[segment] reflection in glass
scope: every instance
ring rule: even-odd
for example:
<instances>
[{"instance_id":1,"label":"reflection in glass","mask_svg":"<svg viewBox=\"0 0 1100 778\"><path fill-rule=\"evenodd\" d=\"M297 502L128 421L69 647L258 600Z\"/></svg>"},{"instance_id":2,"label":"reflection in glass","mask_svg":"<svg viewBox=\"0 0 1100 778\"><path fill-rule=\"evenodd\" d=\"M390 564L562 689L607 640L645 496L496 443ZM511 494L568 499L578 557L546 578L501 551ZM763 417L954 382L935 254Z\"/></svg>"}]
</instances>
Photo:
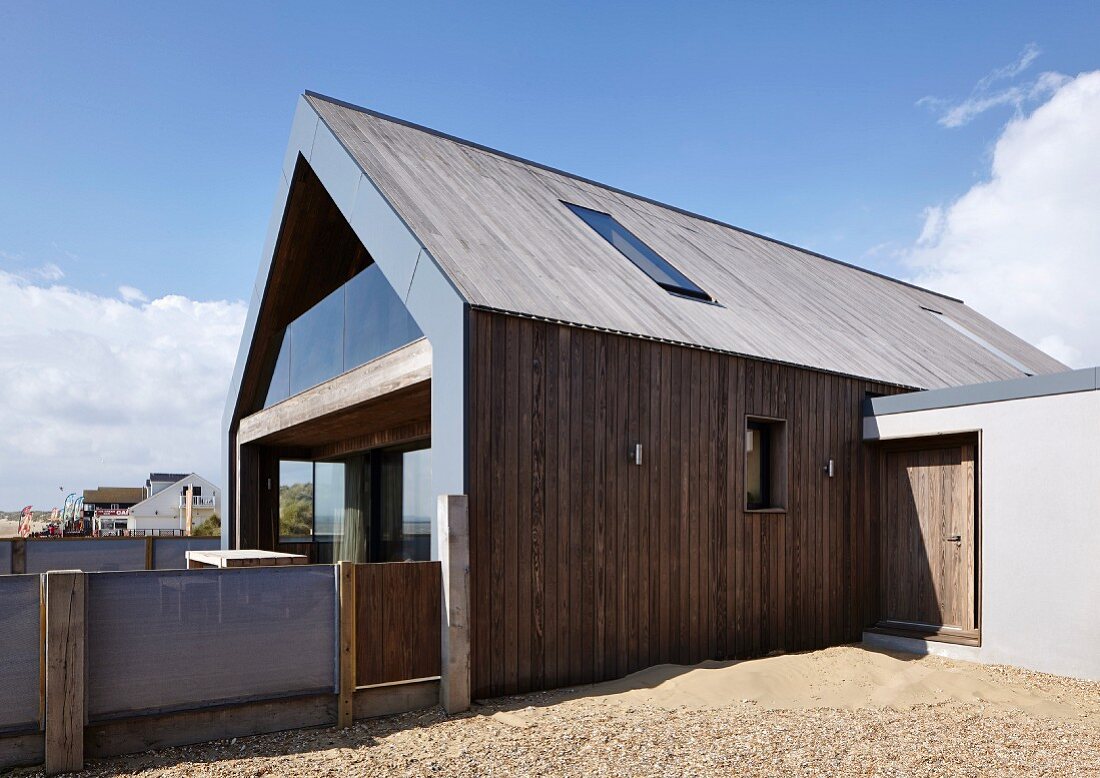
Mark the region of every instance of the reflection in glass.
<instances>
[{"instance_id":1,"label":"reflection in glass","mask_svg":"<svg viewBox=\"0 0 1100 778\"><path fill-rule=\"evenodd\" d=\"M381 452L379 552L378 561L426 560L430 558L431 497L431 449L405 452L395 451Z\"/></svg>"},{"instance_id":2,"label":"reflection in glass","mask_svg":"<svg viewBox=\"0 0 1100 778\"><path fill-rule=\"evenodd\" d=\"M747 507L754 510L769 507L768 481L769 439L767 426L757 422L749 422L746 431L746 499Z\"/></svg>"},{"instance_id":3,"label":"reflection in glass","mask_svg":"<svg viewBox=\"0 0 1100 778\"><path fill-rule=\"evenodd\" d=\"M290 372L290 393L295 394L318 384L343 372L342 365L343 343L342 329L345 289L341 287L297 319L290 327L291 353Z\"/></svg>"},{"instance_id":4,"label":"reflection in glass","mask_svg":"<svg viewBox=\"0 0 1100 778\"><path fill-rule=\"evenodd\" d=\"M264 406L268 407L290 396L290 338L284 334Z\"/></svg>"},{"instance_id":5,"label":"reflection in glass","mask_svg":"<svg viewBox=\"0 0 1100 778\"><path fill-rule=\"evenodd\" d=\"M403 456L402 501L402 520L403 548L407 559L418 560L428 560L430 556L431 517L433 513L433 504L431 486L431 448L415 451L405 452Z\"/></svg>"},{"instance_id":6,"label":"reflection in glass","mask_svg":"<svg viewBox=\"0 0 1100 778\"><path fill-rule=\"evenodd\" d=\"M431 558L431 522L434 511L431 480L431 448L414 450L384 449L351 456L339 461L280 461L280 535L285 539L304 539L330 545L332 559L359 562L423 561Z\"/></svg>"},{"instance_id":7,"label":"reflection in glass","mask_svg":"<svg viewBox=\"0 0 1100 778\"><path fill-rule=\"evenodd\" d=\"M348 282L347 287L344 347L344 369L349 370L421 337L422 333L395 292L376 265L371 265Z\"/></svg>"},{"instance_id":8,"label":"reflection in glass","mask_svg":"<svg viewBox=\"0 0 1100 778\"><path fill-rule=\"evenodd\" d=\"M279 462L279 516L280 538L311 538L313 529L313 466L311 462L285 460Z\"/></svg>"},{"instance_id":9,"label":"reflection in glass","mask_svg":"<svg viewBox=\"0 0 1100 778\"><path fill-rule=\"evenodd\" d=\"M357 455L347 459L344 464L344 497L342 529L335 538L333 557L334 561L368 562L372 560L370 556L368 519L369 513L369 475L367 455Z\"/></svg>"},{"instance_id":10,"label":"reflection in glass","mask_svg":"<svg viewBox=\"0 0 1100 778\"><path fill-rule=\"evenodd\" d=\"M372 264L290 324L285 331L281 348L265 400L266 407L339 375L422 337L421 331L378 267Z\"/></svg>"},{"instance_id":11,"label":"reflection in glass","mask_svg":"<svg viewBox=\"0 0 1100 778\"><path fill-rule=\"evenodd\" d=\"M316 462L314 468L314 533L319 540L330 540L343 535L345 503L345 465L341 462Z\"/></svg>"}]
</instances>

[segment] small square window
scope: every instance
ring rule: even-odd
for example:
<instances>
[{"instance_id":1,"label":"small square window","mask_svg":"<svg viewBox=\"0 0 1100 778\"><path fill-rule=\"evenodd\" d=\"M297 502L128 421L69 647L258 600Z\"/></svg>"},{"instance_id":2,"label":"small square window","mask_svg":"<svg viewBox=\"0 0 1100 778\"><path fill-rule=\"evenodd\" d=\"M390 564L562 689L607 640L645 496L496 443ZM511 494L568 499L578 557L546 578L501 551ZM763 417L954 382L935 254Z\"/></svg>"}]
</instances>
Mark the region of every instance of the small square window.
<instances>
[{"instance_id":1,"label":"small square window","mask_svg":"<svg viewBox=\"0 0 1100 778\"><path fill-rule=\"evenodd\" d=\"M785 420L749 417L746 422L745 447L745 508L749 511L784 511L787 504L787 447L786 424Z\"/></svg>"}]
</instances>

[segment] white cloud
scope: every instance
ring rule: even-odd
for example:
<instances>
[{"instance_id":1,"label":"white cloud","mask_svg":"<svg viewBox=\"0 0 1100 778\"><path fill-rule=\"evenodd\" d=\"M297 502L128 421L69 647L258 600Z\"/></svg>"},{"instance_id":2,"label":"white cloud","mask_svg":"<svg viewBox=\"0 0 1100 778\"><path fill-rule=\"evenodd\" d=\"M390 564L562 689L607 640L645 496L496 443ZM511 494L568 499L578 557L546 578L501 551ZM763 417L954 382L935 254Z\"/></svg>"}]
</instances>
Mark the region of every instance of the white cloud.
<instances>
[{"instance_id":1,"label":"white cloud","mask_svg":"<svg viewBox=\"0 0 1100 778\"><path fill-rule=\"evenodd\" d=\"M37 267L26 268L27 260L23 255L16 253L0 250L0 261L9 265L9 272L27 280L57 281L65 276L64 271L55 263L49 262Z\"/></svg>"},{"instance_id":2,"label":"white cloud","mask_svg":"<svg viewBox=\"0 0 1100 778\"><path fill-rule=\"evenodd\" d=\"M54 263L47 263L33 271L34 276L43 280L50 281L57 281L64 277L65 273L59 266Z\"/></svg>"},{"instance_id":3,"label":"white cloud","mask_svg":"<svg viewBox=\"0 0 1100 778\"><path fill-rule=\"evenodd\" d=\"M953 128L963 126L987 111L1002 106L1012 106L1018 116L1027 104L1028 105L1050 96L1069 80L1067 76L1054 72L1043 72L1032 81L1000 87L996 86L1001 82L1010 81L1026 71L1041 53L1035 43L1026 46L1016 61L1006 66L995 69L978 81L968 97L958 102L931 96L922 97L917 103L939 113L938 123L944 127Z\"/></svg>"},{"instance_id":4,"label":"white cloud","mask_svg":"<svg viewBox=\"0 0 1100 778\"><path fill-rule=\"evenodd\" d=\"M139 289L132 286L122 285L118 289L120 295L125 302L148 302L148 297Z\"/></svg>"},{"instance_id":5,"label":"white cloud","mask_svg":"<svg viewBox=\"0 0 1100 778\"><path fill-rule=\"evenodd\" d=\"M905 258L917 283L961 297L972 306L1069 365L1100 365L1100 202L1100 71L1085 73L1062 84L1048 100L1029 115L1017 117L1006 126L994 146L990 176L951 204L927 209L922 234Z\"/></svg>"},{"instance_id":6,"label":"white cloud","mask_svg":"<svg viewBox=\"0 0 1100 778\"><path fill-rule=\"evenodd\" d=\"M196 471L220 484L220 419L245 313L243 302L200 302L172 295L146 302L131 296L121 300L34 281L0 270L0 509L9 510L30 503L46 509L59 500L58 485L69 491L104 485L139 485L151 470Z\"/></svg>"}]
</instances>

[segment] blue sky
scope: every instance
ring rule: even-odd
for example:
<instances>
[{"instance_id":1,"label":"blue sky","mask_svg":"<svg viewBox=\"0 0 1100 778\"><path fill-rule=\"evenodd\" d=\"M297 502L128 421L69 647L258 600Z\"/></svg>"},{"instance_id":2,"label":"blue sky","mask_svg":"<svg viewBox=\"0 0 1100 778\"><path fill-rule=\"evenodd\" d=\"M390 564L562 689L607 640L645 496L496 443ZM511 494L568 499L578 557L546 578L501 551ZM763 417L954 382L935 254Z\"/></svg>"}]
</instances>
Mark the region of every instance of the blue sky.
<instances>
[{"instance_id":1,"label":"blue sky","mask_svg":"<svg viewBox=\"0 0 1100 778\"><path fill-rule=\"evenodd\" d=\"M149 470L194 470L217 477L218 423L246 300L252 288L297 96L308 88L436 128L959 296L1071 365L1100 363L1100 266L1100 48L1100 3L839 3L413 3L51 3L8 1L0 7L0 306L0 509L48 503L60 487L139 482Z\"/></svg>"},{"instance_id":2,"label":"blue sky","mask_svg":"<svg viewBox=\"0 0 1100 778\"><path fill-rule=\"evenodd\" d=\"M1012 61L1030 41L1042 46L1041 67L1071 74L1097 66L1100 3L1061 4L1056 14L1032 4L897 4L461 3L312 3L272 10L262 3L5 3L0 15L0 92L4 108L0 144L8 152L0 194L0 250L35 263L55 262L74 286L106 294L125 283L153 296L176 292L199 299L248 297L296 97L306 87L372 107L888 272L896 272L888 255L867 252L880 244L910 240L920 232L922 207L956 195L982 174L988 145L1011 110L993 111L965 127L946 131L917 101L924 96L963 97L990 68Z\"/></svg>"}]
</instances>

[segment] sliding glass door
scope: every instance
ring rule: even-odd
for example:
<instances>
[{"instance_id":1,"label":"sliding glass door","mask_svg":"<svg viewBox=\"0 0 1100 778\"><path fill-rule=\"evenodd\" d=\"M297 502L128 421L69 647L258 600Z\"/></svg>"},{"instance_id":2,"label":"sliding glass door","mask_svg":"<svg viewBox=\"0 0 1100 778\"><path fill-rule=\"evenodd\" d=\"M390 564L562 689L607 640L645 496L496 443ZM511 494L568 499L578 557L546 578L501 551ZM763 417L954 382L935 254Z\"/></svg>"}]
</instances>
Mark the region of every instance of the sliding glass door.
<instances>
[{"instance_id":1,"label":"sliding glass door","mask_svg":"<svg viewBox=\"0 0 1100 778\"><path fill-rule=\"evenodd\" d=\"M377 508L378 561L422 560L430 558L431 505L431 449L421 449L409 451L378 451L377 461L379 486Z\"/></svg>"},{"instance_id":2,"label":"sliding glass door","mask_svg":"<svg viewBox=\"0 0 1100 778\"><path fill-rule=\"evenodd\" d=\"M284 460L280 462L280 535L284 542L332 543L332 559L359 562L419 561L430 559L431 522L435 503L431 490L431 449L403 447L375 450L337 460L315 462Z\"/></svg>"}]
</instances>

